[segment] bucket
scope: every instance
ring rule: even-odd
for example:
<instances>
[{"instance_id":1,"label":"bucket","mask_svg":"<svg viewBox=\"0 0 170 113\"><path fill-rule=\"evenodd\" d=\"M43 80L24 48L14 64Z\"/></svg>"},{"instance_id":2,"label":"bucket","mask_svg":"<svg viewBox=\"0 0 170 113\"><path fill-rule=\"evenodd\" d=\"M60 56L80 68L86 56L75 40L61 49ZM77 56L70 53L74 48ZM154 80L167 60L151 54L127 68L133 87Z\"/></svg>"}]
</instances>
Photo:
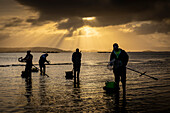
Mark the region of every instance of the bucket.
<instances>
[{"instance_id":1,"label":"bucket","mask_svg":"<svg viewBox=\"0 0 170 113\"><path fill-rule=\"evenodd\" d=\"M105 86L102 88L108 93L112 93L116 92L115 88L116 90L116 83L113 81L107 82L109 81L105 82Z\"/></svg>"},{"instance_id":2,"label":"bucket","mask_svg":"<svg viewBox=\"0 0 170 113\"><path fill-rule=\"evenodd\" d=\"M116 83L114 81L110 82L107 81L105 84L106 86L104 87L109 88L115 88L116 87Z\"/></svg>"},{"instance_id":3,"label":"bucket","mask_svg":"<svg viewBox=\"0 0 170 113\"><path fill-rule=\"evenodd\" d=\"M68 79L73 79L73 71L67 71L65 72L66 74L65 78Z\"/></svg>"},{"instance_id":4,"label":"bucket","mask_svg":"<svg viewBox=\"0 0 170 113\"><path fill-rule=\"evenodd\" d=\"M25 71L22 71L21 73L21 77L24 78L26 77L26 75Z\"/></svg>"}]
</instances>

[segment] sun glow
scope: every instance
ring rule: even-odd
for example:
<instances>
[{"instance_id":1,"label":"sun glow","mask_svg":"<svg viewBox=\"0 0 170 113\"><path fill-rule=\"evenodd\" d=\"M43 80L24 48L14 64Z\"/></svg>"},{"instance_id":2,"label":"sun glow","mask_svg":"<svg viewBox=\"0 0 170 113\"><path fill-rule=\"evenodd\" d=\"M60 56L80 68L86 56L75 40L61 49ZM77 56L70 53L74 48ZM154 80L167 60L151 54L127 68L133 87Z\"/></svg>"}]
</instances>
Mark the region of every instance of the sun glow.
<instances>
[{"instance_id":1,"label":"sun glow","mask_svg":"<svg viewBox=\"0 0 170 113\"><path fill-rule=\"evenodd\" d=\"M89 37L98 36L99 35L97 31L95 30L96 29L89 26L84 26L80 28L74 33L74 36L85 37Z\"/></svg>"},{"instance_id":2,"label":"sun glow","mask_svg":"<svg viewBox=\"0 0 170 113\"><path fill-rule=\"evenodd\" d=\"M95 17L85 17L81 19L85 20L89 20L87 21L95 20L97 18Z\"/></svg>"}]
</instances>

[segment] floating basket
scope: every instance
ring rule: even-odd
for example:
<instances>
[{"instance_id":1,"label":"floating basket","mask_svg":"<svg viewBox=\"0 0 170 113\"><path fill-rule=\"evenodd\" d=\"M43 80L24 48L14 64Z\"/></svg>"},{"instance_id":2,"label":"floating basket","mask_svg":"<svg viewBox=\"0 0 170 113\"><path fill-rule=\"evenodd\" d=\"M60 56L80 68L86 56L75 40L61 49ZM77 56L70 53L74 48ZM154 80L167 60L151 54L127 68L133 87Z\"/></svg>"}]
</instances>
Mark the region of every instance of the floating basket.
<instances>
[{"instance_id":1,"label":"floating basket","mask_svg":"<svg viewBox=\"0 0 170 113\"><path fill-rule=\"evenodd\" d=\"M73 79L73 71L67 71L65 72L66 74L65 78L68 79Z\"/></svg>"},{"instance_id":2,"label":"floating basket","mask_svg":"<svg viewBox=\"0 0 170 113\"><path fill-rule=\"evenodd\" d=\"M38 72L39 70L39 69L35 67L30 70L33 72Z\"/></svg>"}]
</instances>

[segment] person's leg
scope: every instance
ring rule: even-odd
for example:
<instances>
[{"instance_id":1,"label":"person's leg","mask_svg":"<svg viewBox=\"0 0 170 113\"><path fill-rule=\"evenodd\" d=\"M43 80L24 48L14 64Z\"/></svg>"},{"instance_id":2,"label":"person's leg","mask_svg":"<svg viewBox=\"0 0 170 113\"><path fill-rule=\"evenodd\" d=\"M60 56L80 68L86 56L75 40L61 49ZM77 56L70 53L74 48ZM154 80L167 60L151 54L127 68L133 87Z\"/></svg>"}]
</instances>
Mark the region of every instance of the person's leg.
<instances>
[{"instance_id":1,"label":"person's leg","mask_svg":"<svg viewBox=\"0 0 170 113\"><path fill-rule=\"evenodd\" d=\"M80 70L78 70L77 73L77 84L79 84L79 76Z\"/></svg>"},{"instance_id":2,"label":"person's leg","mask_svg":"<svg viewBox=\"0 0 170 113\"><path fill-rule=\"evenodd\" d=\"M126 81L123 81L122 84L123 92L123 96L126 96Z\"/></svg>"},{"instance_id":3,"label":"person's leg","mask_svg":"<svg viewBox=\"0 0 170 113\"><path fill-rule=\"evenodd\" d=\"M114 73L116 85L116 89L119 90L119 86L120 78L118 71L119 70L114 70Z\"/></svg>"},{"instance_id":4,"label":"person's leg","mask_svg":"<svg viewBox=\"0 0 170 113\"><path fill-rule=\"evenodd\" d=\"M25 72L26 76L26 77L30 77L31 75L31 71L32 65L28 64L26 64Z\"/></svg>"},{"instance_id":5,"label":"person's leg","mask_svg":"<svg viewBox=\"0 0 170 113\"><path fill-rule=\"evenodd\" d=\"M81 64L79 63L77 66L77 84L79 84L79 77Z\"/></svg>"},{"instance_id":6,"label":"person's leg","mask_svg":"<svg viewBox=\"0 0 170 113\"><path fill-rule=\"evenodd\" d=\"M125 97L126 93L126 67L124 67L123 69L122 67L121 79L123 91L123 94Z\"/></svg>"},{"instance_id":7,"label":"person's leg","mask_svg":"<svg viewBox=\"0 0 170 113\"><path fill-rule=\"evenodd\" d=\"M47 74L46 73L46 68L44 63L43 65L43 75Z\"/></svg>"},{"instance_id":8,"label":"person's leg","mask_svg":"<svg viewBox=\"0 0 170 113\"><path fill-rule=\"evenodd\" d=\"M74 73L74 84L76 84L76 69L75 65L73 65Z\"/></svg>"},{"instance_id":9,"label":"person's leg","mask_svg":"<svg viewBox=\"0 0 170 113\"><path fill-rule=\"evenodd\" d=\"M30 66L29 69L29 77L31 77L32 70L32 66Z\"/></svg>"},{"instance_id":10,"label":"person's leg","mask_svg":"<svg viewBox=\"0 0 170 113\"><path fill-rule=\"evenodd\" d=\"M40 71L41 76L42 74L42 64L39 63Z\"/></svg>"}]
</instances>

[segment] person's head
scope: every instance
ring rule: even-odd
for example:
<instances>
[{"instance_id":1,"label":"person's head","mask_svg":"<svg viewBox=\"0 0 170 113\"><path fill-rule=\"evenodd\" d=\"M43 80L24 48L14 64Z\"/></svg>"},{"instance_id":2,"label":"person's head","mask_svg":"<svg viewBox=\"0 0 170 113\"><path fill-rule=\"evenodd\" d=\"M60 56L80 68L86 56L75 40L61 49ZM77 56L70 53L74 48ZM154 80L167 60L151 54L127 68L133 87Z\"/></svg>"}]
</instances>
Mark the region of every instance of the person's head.
<instances>
[{"instance_id":1,"label":"person's head","mask_svg":"<svg viewBox=\"0 0 170 113\"><path fill-rule=\"evenodd\" d=\"M119 47L117 43L114 43L113 46L114 50L117 51L119 50Z\"/></svg>"},{"instance_id":2,"label":"person's head","mask_svg":"<svg viewBox=\"0 0 170 113\"><path fill-rule=\"evenodd\" d=\"M46 58L48 55L48 53L45 53Z\"/></svg>"},{"instance_id":3,"label":"person's head","mask_svg":"<svg viewBox=\"0 0 170 113\"><path fill-rule=\"evenodd\" d=\"M30 54L31 52L31 50L29 50L28 49L27 54Z\"/></svg>"},{"instance_id":4,"label":"person's head","mask_svg":"<svg viewBox=\"0 0 170 113\"><path fill-rule=\"evenodd\" d=\"M76 52L79 52L79 49L77 47Z\"/></svg>"}]
</instances>

